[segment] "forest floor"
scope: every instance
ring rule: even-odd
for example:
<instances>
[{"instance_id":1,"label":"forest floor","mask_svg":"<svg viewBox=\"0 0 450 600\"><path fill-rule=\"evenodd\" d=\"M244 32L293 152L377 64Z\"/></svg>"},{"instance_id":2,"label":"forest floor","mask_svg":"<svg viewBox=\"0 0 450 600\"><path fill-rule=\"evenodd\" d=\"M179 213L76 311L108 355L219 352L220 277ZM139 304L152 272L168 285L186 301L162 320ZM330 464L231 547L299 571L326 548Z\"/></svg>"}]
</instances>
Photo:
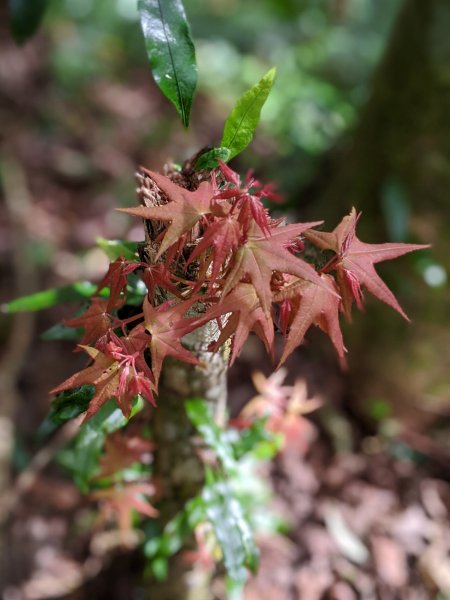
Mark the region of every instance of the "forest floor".
<instances>
[{"instance_id":1,"label":"forest floor","mask_svg":"<svg viewBox=\"0 0 450 600\"><path fill-rule=\"evenodd\" d=\"M310 419L303 421L303 433L262 471L272 492L270 511L285 522L285 533L260 534L257 541L261 549L261 564L258 574L251 578L245 589L245 600L321 600L385 599L420 600L449 597L450 589L450 482L445 479L445 464L424 453L408 453L406 444L371 433L343 409L335 410L331 416L322 407ZM113 533L105 534L96 522L92 503L79 493L63 471L51 464L36 472L34 481L13 507L5 528L7 574L2 600L78 599L115 600L145 597L139 575L143 564L137 552L119 550ZM33 432L39 424L40 410L35 398L45 399L51 376L50 365L59 370L69 369L70 354L51 344L43 352L40 340L35 340L37 351L32 362L27 363L25 378L29 385L22 385L23 405L30 409L17 414L18 444L15 458L16 467L25 459ZM256 345L250 343L243 360L231 373L230 384L231 411L236 412L253 393L247 376L255 364L262 365ZM325 393L319 383L323 378L302 351L295 359L297 370L317 396ZM222 579L218 576L212 587L211 598L224 599ZM338 451L342 434L352 436L353 450ZM338 391L345 388L336 371L333 386ZM330 420L339 427L330 428Z\"/></svg>"}]
</instances>

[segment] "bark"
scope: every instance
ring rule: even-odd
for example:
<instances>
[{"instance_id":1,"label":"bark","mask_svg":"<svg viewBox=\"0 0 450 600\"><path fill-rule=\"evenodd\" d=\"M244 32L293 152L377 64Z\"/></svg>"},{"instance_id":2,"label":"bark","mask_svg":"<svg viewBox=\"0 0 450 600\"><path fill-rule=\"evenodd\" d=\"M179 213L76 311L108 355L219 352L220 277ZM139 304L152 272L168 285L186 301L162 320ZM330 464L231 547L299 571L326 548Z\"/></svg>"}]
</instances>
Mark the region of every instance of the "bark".
<instances>
[{"instance_id":1,"label":"bark","mask_svg":"<svg viewBox=\"0 0 450 600\"><path fill-rule=\"evenodd\" d=\"M204 479L204 467L198 455L198 437L186 414L184 403L189 398L202 398L208 402L218 422L223 422L227 399L227 364L226 349L213 353L208 351L208 345L218 337L217 324L209 323L183 338L183 345L199 359L201 366L195 366L173 359L166 359L161 376L157 409L153 412L152 419L155 447L154 478L161 490L160 517L162 527L182 509L187 501L197 495L202 487ZM208 582L194 574L192 569L179 556L175 556L171 562L166 582L151 582L148 593L153 600L174 600L190 598L197 600L209 597L206 587ZM157 205L168 201L149 178L138 174L140 186L138 192L143 205ZM146 222L146 242L140 253L148 263L154 261L158 244L154 241L162 229L158 223ZM197 187L201 179L190 169L190 164L195 161L195 157L184 166L182 173L166 169L168 175L178 184L190 189ZM166 298L161 290L157 296L162 303Z\"/></svg>"},{"instance_id":2,"label":"bark","mask_svg":"<svg viewBox=\"0 0 450 600\"><path fill-rule=\"evenodd\" d=\"M441 207L448 196L445 192L450 182L450 171L448 161L450 150L447 108L450 88L446 74L450 50L447 33L450 19L447 2L443 0L405 0L396 20L383 57L373 79L371 95L360 116L358 124L336 158L325 187L313 204L317 214L326 215L330 223L337 220L354 205L363 210L366 218L361 220L360 228L370 227L372 233L383 233L381 201L387 179L394 177L405 185L411 203L416 211L431 206Z\"/></svg>"}]
</instances>

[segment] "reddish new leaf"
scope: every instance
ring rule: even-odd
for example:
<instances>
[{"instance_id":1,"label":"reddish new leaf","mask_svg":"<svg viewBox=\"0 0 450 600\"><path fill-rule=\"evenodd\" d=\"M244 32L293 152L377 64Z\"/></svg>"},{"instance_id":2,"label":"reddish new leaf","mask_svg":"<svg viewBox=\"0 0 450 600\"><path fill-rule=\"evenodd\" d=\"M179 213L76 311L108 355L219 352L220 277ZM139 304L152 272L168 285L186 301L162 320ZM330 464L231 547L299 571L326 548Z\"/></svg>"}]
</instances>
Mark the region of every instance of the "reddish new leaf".
<instances>
[{"instance_id":1,"label":"reddish new leaf","mask_svg":"<svg viewBox=\"0 0 450 600\"><path fill-rule=\"evenodd\" d=\"M295 348L301 344L305 334L311 325L315 325L321 328L331 339L341 359L344 358L345 349L339 322L339 308L340 300L336 293L336 288L333 278L327 275L321 275L324 286L320 287L310 282L302 281L291 284L286 290L282 290L277 296L291 301L291 310L289 330L287 335L283 352L278 366L282 365Z\"/></svg>"},{"instance_id":2,"label":"reddish new leaf","mask_svg":"<svg viewBox=\"0 0 450 600\"><path fill-rule=\"evenodd\" d=\"M376 272L373 264L396 258L412 251L427 248L427 245L396 243L370 244L360 241L356 236L355 230L359 216L353 208L349 215L343 218L340 224L331 232L313 231L305 232L305 237L320 248L333 250L337 255L328 265L329 270L336 270L338 283L341 291L345 313L349 318L352 301L356 300L357 304L361 307L361 288L365 287L369 292L399 312L405 319L409 320L393 294Z\"/></svg>"},{"instance_id":3,"label":"reddish new leaf","mask_svg":"<svg viewBox=\"0 0 450 600\"><path fill-rule=\"evenodd\" d=\"M149 483L126 483L124 484L117 484L111 488L98 490L92 493L91 497L101 503L101 512L104 519L108 520L112 518L116 518L120 531L125 533L132 530L132 514L134 510L143 515L153 518L157 517L159 513L145 498L145 496L152 496L155 492L154 486Z\"/></svg>"},{"instance_id":4,"label":"reddish new leaf","mask_svg":"<svg viewBox=\"0 0 450 600\"><path fill-rule=\"evenodd\" d=\"M157 259L171 246L177 242L183 235L189 232L204 215L220 212L214 199L214 190L210 182L205 181L194 191L190 191L172 182L169 178L154 172L143 169L147 175L149 175L170 201L166 204L153 207L141 207L126 209L117 209L123 212L149 220L170 221L157 255Z\"/></svg>"},{"instance_id":5,"label":"reddish new leaf","mask_svg":"<svg viewBox=\"0 0 450 600\"><path fill-rule=\"evenodd\" d=\"M84 327L84 333L82 338L80 344L88 345L94 343L108 332L112 324L112 318L107 309L108 301L103 299L94 297L91 301L89 308L79 317L69 320L65 320L64 325L77 328Z\"/></svg>"},{"instance_id":6,"label":"reddish new leaf","mask_svg":"<svg viewBox=\"0 0 450 600\"><path fill-rule=\"evenodd\" d=\"M100 460L100 471L96 478L97 479L111 476L137 462L142 460L142 457L153 449L152 443L138 436L127 436L123 435L123 431L116 431L107 437L105 443L105 450L103 455Z\"/></svg>"},{"instance_id":7,"label":"reddish new leaf","mask_svg":"<svg viewBox=\"0 0 450 600\"><path fill-rule=\"evenodd\" d=\"M154 387L152 373L147 365L143 354L147 340L139 340L132 336L121 338L110 332L109 339L101 344L101 349L84 346L80 346L94 360L94 364L75 374L49 392L55 394L78 386L90 384L95 385L95 394L90 402L85 418L88 419L92 416L111 398L115 398L126 418L131 414L132 400L139 393L155 406L153 397Z\"/></svg>"},{"instance_id":8,"label":"reddish new leaf","mask_svg":"<svg viewBox=\"0 0 450 600\"><path fill-rule=\"evenodd\" d=\"M274 330L271 316L264 312L261 307L259 298L253 285L245 283L239 283L219 304L214 306L207 311L202 319L210 320L224 315L228 315L225 325L218 340L213 346L216 350L229 338L233 336L232 351L229 364L232 364L240 352L251 331L255 332L265 345L267 353L273 353Z\"/></svg>"},{"instance_id":9,"label":"reddish new leaf","mask_svg":"<svg viewBox=\"0 0 450 600\"><path fill-rule=\"evenodd\" d=\"M99 293L103 288L108 287L110 288L110 295L107 306L107 310L110 312L119 306L121 303L120 294L126 291L127 281L127 276L139 267L142 266L141 263L130 262L119 256L114 262L109 265L108 271L103 279L101 280L95 293Z\"/></svg>"},{"instance_id":10,"label":"reddish new leaf","mask_svg":"<svg viewBox=\"0 0 450 600\"><path fill-rule=\"evenodd\" d=\"M162 367L162 364L166 356L170 356L191 364L199 364L198 359L181 345L181 341L182 337L197 328L197 318L184 318L185 313L196 301L196 299L192 299L176 304L171 304L169 301L155 309L151 304L146 296L143 307L145 322L145 329L152 335L148 345L151 355L152 370L157 387ZM144 325L138 327L144 327Z\"/></svg>"},{"instance_id":11,"label":"reddish new leaf","mask_svg":"<svg viewBox=\"0 0 450 600\"><path fill-rule=\"evenodd\" d=\"M244 277L249 279L257 293L264 311L269 314L272 300L271 280L273 271L291 274L321 286L322 280L315 270L308 264L291 253L286 247L290 242L308 229L319 223L315 222L274 227L270 229L270 236L266 237L257 224L253 223L249 231L247 240L237 251L225 281L222 293L224 298Z\"/></svg>"},{"instance_id":12,"label":"reddish new leaf","mask_svg":"<svg viewBox=\"0 0 450 600\"><path fill-rule=\"evenodd\" d=\"M210 282L214 282L216 280L220 270L227 258L238 246L241 240L242 233L240 225L235 216L232 214L217 220L207 227L202 238L189 258L188 265L202 254L210 249L213 255Z\"/></svg>"}]
</instances>

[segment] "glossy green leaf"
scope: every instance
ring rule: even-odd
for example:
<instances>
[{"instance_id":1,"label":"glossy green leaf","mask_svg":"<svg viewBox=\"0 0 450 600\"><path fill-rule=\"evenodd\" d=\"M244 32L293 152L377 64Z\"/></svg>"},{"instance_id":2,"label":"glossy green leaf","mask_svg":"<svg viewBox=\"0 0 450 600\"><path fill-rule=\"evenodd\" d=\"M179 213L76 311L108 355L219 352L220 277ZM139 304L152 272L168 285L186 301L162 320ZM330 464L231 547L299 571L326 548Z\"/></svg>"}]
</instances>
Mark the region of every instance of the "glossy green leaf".
<instances>
[{"instance_id":1,"label":"glossy green leaf","mask_svg":"<svg viewBox=\"0 0 450 600\"><path fill-rule=\"evenodd\" d=\"M63 424L69 420L75 418L87 410L88 404L93 397L95 392L95 386L91 385L84 385L73 389L65 391L58 395L53 401L51 405L50 412L40 426L38 432L38 439L45 438L50 435Z\"/></svg>"},{"instance_id":2,"label":"glossy green leaf","mask_svg":"<svg viewBox=\"0 0 450 600\"><path fill-rule=\"evenodd\" d=\"M238 154L249 144L252 139L257 126L259 122L262 108L266 101L271 90L275 75L276 69L272 68L260 81L241 96L232 110L225 124L223 135L221 143L221 147L227 147L230 151L230 159Z\"/></svg>"},{"instance_id":3,"label":"glossy green leaf","mask_svg":"<svg viewBox=\"0 0 450 600\"><path fill-rule=\"evenodd\" d=\"M206 506L206 515L212 526L216 537L222 551L224 563L228 575L234 582L243 584L247 578L247 568L254 572L257 568L259 560L259 552L254 540L252 531L241 505L226 480L217 480L208 482L204 489L203 496Z\"/></svg>"},{"instance_id":4,"label":"glossy green leaf","mask_svg":"<svg viewBox=\"0 0 450 600\"><path fill-rule=\"evenodd\" d=\"M121 240L109 240L99 237L96 241L97 245L103 250L111 262L115 261L117 258L121 257L131 261L136 261L137 257L137 248L138 244L137 242L133 242Z\"/></svg>"},{"instance_id":5,"label":"glossy green leaf","mask_svg":"<svg viewBox=\"0 0 450 600\"><path fill-rule=\"evenodd\" d=\"M26 42L37 30L47 7L47 0L9 0L9 9L11 28L14 37L19 44Z\"/></svg>"},{"instance_id":6,"label":"glossy green leaf","mask_svg":"<svg viewBox=\"0 0 450 600\"><path fill-rule=\"evenodd\" d=\"M43 291L15 299L1 306L1 312L7 313L26 312L31 312L46 309L59 304L67 302L73 302L89 298L96 290L97 286L89 282L77 282L70 285ZM106 296L109 294L109 290L103 290L99 295Z\"/></svg>"},{"instance_id":7,"label":"glossy green leaf","mask_svg":"<svg viewBox=\"0 0 450 600\"><path fill-rule=\"evenodd\" d=\"M198 159L195 164L195 170L212 169L217 168L219 160L227 163L230 158L231 152L228 148L224 147L218 147L210 150L201 155Z\"/></svg>"},{"instance_id":8,"label":"glossy green leaf","mask_svg":"<svg viewBox=\"0 0 450 600\"><path fill-rule=\"evenodd\" d=\"M197 81L197 70L194 45L190 33L189 27L183 5L181 0L139 0L138 4L140 15L140 19L153 76L157 84L163 93L175 106L180 115L184 126L188 126L191 107Z\"/></svg>"},{"instance_id":9,"label":"glossy green leaf","mask_svg":"<svg viewBox=\"0 0 450 600\"><path fill-rule=\"evenodd\" d=\"M229 441L227 440L225 432L215 423L208 405L203 399L188 399L185 404L188 417L201 435L206 445L212 449L226 470L231 471L235 468L235 462L233 453L233 449Z\"/></svg>"}]
</instances>

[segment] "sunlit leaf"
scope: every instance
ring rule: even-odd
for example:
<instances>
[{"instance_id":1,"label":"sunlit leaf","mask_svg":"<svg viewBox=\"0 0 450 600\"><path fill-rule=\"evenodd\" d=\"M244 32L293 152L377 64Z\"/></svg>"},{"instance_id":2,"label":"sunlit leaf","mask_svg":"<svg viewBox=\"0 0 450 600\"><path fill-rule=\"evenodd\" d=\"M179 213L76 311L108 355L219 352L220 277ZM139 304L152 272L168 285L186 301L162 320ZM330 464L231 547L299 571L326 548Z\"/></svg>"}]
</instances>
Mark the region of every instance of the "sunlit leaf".
<instances>
[{"instance_id":1,"label":"sunlit leaf","mask_svg":"<svg viewBox=\"0 0 450 600\"><path fill-rule=\"evenodd\" d=\"M137 249L138 243L122 240L109 240L99 237L96 241L97 245L102 249L110 260L114 262L117 258L122 257L130 261L135 261L137 257Z\"/></svg>"},{"instance_id":2,"label":"sunlit leaf","mask_svg":"<svg viewBox=\"0 0 450 600\"><path fill-rule=\"evenodd\" d=\"M223 147L218 147L210 150L201 155L198 159L195 164L195 169L198 170L209 169L213 169L218 166L219 161L228 162L231 156L231 152L229 148Z\"/></svg>"},{"instance_id":3,"label":"sunlit leaf","mask_svg":"<svg viewBox=\"0 0 450 600\"><path fill-rule=\"evenodd\" d=\"M276 71L273 67L260 81L241 96L232 110L225 124L223 135L221 143L221 147L227 147L230 151L230 158L232 158L241 152L251 141L260 119L261 110L267 99L271 90Z\"/></svg>"},{"instance_id":4,"label":"sunlit leaf","mask_svg":"<svg viewBox=\"0 0 450 600\"><path fill-rule=\"evenodd\" d=\"M147 52L155 81L163 93L175 106L185 127L188 126L191 107L197 81L197 70L194 45L190 33L189 27L183 5L181 0L139 0L138 4L141 24L145 39Z\"/></svg>"},{"instance_id":5,"label":"sunlit leaf","mask_svg":"<svg viewBox=\"0 0 450 600\"><path fill-rule=\"evenodd\" d=\"M38 28L47 6L47 0L9 0L9 8L11 28L14 37L19 44L23 44L35 33Z\"/></svg>"}]
</instances>

